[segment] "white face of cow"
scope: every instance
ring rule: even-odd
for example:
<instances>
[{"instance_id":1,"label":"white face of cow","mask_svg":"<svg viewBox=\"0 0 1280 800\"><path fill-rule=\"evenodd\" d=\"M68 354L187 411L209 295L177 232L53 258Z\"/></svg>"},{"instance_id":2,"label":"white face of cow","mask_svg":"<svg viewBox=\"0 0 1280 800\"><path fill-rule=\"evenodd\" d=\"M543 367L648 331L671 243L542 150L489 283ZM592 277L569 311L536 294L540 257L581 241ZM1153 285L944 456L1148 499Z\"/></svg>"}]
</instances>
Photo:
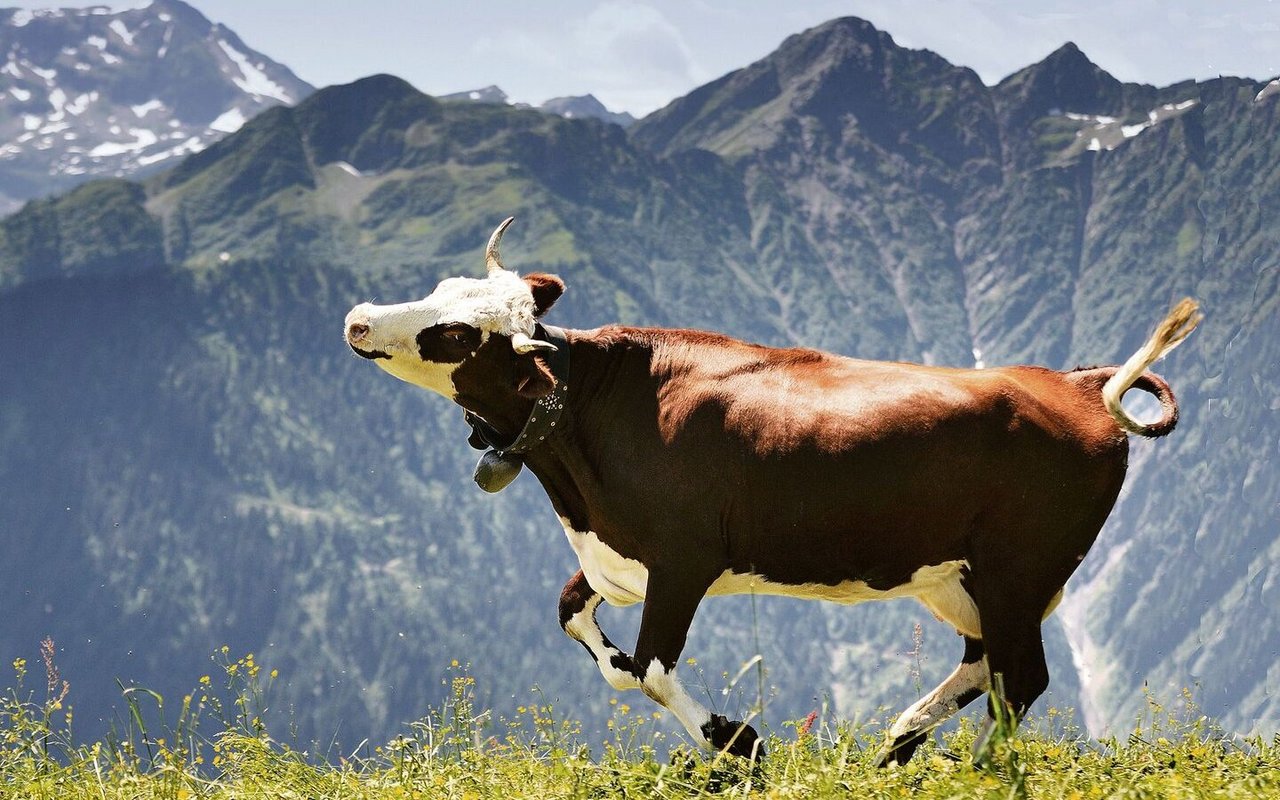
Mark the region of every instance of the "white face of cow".
<instances>
[{"instance_id":1,"label":"white face of cow","mask_svg":"<svg viewBox=\"0 0 1280 800\"><path fill-rule=\"evenodd\" d=\"M504 270L485 279L447 278L424 300L385 306L364 303L353 308L345 318L347 344L358 354L370 359L396 377L453 399L457 391L449 377L464 359L473 355L490 336L497 334L511 338L522 333L526 338L534 332L535 306L530 286L513 273Z\"/></svg>"},{"instance_id":2,"label":"white face of cow","mask_svg":"<svg viewBox=\"0 0 1280 800\"><path fill-rule=\"evenodd\" d=\"M345 316L345 339L355 353L374 362L398 378L456 400L458 392L453 373L494 336L504 337L517 354L528 354L540 349L554 349L551 344L533 339L537 317L547 310L564 288L557 278L540 274L521 277L501 266L497 246L510 218L495 231L487 251L489 275L482 279L460 277L443 280L430 295L418 301L382 306L366 302L356 306Z\"/></svg>"}]
</instances>

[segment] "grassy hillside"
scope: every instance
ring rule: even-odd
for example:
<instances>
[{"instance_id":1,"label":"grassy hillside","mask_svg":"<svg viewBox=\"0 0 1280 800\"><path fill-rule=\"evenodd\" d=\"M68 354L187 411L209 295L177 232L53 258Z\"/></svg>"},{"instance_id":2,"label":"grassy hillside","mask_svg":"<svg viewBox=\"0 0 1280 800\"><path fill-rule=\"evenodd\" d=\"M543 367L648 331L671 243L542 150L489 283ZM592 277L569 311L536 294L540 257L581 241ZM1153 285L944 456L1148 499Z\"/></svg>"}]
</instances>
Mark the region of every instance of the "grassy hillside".
<instances>
[{"instance_id":1,"label":"grassy hillside","mask_svg":"<svg viewBox=\"0 0 1280 800\"><path fill-rule=\"evenodd\" d=\"M147 722L165 698L149 691L126 691L127 714L110 736L92 743L75 741L66 693L47 641L41 665L15 661L16 681L0 705L0 793L21 798L166 798L437 798L759 797L764 798L910 797L1069 798L1128 797L1280 798L1280 739L1227 737L1211 729L1192 704L1171 713L1151 702L1145 720L1122 739L1090 740L1068 725L999 732L984 764L975 767L968 755L975 731L968 724L929 742L905 768L879 769L872 764L882 733L869 727L836 723L826 713L783 723L768 733L766 756L756 765L732 757L706 756L672 744L656 729L651 711L615 704L604 742L584 743L579 722L561 717L543 695L531 695L510 719L477 707L475 679L455 668L444 703L385 744L363 742L352 749L313 752L291 746L263 721L277 673L266 673L251 654L235 659L220 650L216 674L202 676L181 700L176 724L161 728Z\"/></svg>"}]
</instances>

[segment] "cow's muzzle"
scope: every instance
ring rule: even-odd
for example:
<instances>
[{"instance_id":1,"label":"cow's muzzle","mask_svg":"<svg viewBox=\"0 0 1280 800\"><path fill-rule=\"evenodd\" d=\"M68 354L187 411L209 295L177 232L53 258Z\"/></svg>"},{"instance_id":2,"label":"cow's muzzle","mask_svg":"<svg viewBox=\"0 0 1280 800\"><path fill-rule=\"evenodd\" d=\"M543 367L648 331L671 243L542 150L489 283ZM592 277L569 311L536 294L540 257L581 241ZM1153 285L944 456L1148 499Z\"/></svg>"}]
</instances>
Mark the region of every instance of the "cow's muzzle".
<instances>
[{"instance_id":1,"label":"cow's muzzle","mask_svg":"<svg viewBox=\"0 0 1280 800\"><path fill-rule=\"evenodd\" d=\"M370 340L370 328L368 324L361 322L353 322L347 326L345 337L349 347L358 355L369 360L380 359L391 359L390 355L383 351L366 347Z\"/></svg>"}]
</instances>

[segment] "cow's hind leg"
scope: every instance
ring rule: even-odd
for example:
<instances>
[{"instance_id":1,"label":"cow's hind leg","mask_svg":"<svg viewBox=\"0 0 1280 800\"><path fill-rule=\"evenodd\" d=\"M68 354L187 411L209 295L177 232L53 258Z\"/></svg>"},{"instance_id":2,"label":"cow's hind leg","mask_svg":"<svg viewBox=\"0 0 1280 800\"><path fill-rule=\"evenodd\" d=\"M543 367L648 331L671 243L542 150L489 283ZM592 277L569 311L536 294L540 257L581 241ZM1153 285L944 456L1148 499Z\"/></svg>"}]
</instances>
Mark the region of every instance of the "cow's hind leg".
<instances>
[{"instance_id":1,"label":"cow's hind leg","mask_svg":"<svg viewBox=\"0 0 1280 800\"><path fill-rule=\"evenodd\" d=\"M1021 595L1015 592L1017 583L1006 580L974 581L973 592L982 622L983 640L988 668L993 686L990 696L989 716L975 742L973 751L976 763L986 761L997 718L1003 718L1015 728L1031 705L1047 689L1049 678L1041 631L1042 618L1052 599L1041 595Z\"/></svg>"},{"instance_id":2,"label":"cow's hind leg","mask_svg":"<svg viewBox=\"0 0 1280 800\"><path fill-rule=\"evenodd\" d=\"M878 755L877 762L880 767L906 763L931 730L944 722L989 689L989 676L984 658L983 641L965 636L965 652L960 664L941 684L902 713L890 728L887 742Z\"/></svg>"},{"instance_id":3,"label":"cow's hind leg","mask_svg":"<svg viewBox=\"0 0 1280 800\"><path fill-rule=\"evenodd\" d=\"M582 571L578 571L565 585L559 603L559 617L561 626L565 633L583 645L596 663L607 682L615 689L621 690L641 688L640 672L631 657L612 643L596 621L596 612L603 599L588 583Z\"/></svg>"}]
</instances>

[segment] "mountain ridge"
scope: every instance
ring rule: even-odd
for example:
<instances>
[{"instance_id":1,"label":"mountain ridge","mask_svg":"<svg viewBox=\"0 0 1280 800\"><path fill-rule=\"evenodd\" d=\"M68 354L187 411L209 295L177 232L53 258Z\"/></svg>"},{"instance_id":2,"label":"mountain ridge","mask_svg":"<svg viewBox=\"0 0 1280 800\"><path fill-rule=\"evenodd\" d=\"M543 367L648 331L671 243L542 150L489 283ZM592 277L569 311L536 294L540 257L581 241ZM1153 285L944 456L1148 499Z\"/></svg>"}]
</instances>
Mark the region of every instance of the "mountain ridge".
<instances>
[{"instance_id":1,"label":"mountain ridge","mask_svg":"<svg viewBox=\"0 0 1280 800\"><path fill-rule=\"evenodd\" d=\"M628 112L614 112L609 110L592 94L577 96L565 96L552 98L536 106L524 103L511 103L508 95L495 84L480 89L451 93L439 96L439 100L450 102L470 102L503 105L513 105L517 108L535 108L541 111L569 118L593 118L627 127L635 122L636 118Z\"/></svg>"}]
</instances>

